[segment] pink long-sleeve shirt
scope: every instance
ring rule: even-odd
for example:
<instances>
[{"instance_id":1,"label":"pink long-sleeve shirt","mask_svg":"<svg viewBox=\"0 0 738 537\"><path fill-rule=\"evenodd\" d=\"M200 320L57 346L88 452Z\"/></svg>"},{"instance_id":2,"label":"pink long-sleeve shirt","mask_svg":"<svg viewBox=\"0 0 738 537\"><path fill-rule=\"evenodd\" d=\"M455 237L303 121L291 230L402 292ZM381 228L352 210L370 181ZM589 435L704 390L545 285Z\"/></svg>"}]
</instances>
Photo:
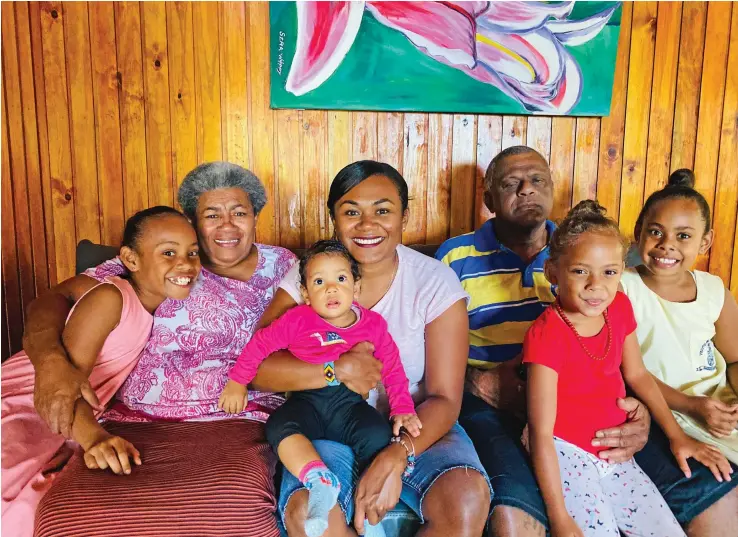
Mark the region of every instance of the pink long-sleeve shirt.
<instances>
[{"instance_id":1,"label":"pink long-sleeve shirt","mask_svg":"<svg viewBox=\"0 0 738 537\"><path fill-rule=\"evenodd\" d=\"M229 374L231 379L245 386L253 380L260 364L269 355L279 350L287 349L297 358L307 363L318 364L334 361L356 344L363 341L371 342L375 347L374 355L383 365L381 376L388 398L391 415L416 413L409 389L408 380L401 362L398 348L388 331L387 323L381 315L366 309L355 303L353 307L358 313L358 319L353 325L343 328L337 327L324 320L309 305L299 305L289 310L267 327L257 331L243 350Z\"/></svg>"}]
</instances>

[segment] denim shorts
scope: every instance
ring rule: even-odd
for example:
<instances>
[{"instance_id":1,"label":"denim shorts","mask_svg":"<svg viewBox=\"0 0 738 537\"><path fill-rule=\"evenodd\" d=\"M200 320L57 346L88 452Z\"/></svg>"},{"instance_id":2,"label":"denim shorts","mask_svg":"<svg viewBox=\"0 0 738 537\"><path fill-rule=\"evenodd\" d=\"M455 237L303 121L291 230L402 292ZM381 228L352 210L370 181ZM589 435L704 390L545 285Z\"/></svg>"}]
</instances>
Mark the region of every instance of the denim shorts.
<instances>
[{"instance_id":1,"label":"denim shorts","mask_svg":"<svg viewBox=\"0 0 738 537\"><path fill-rule=\"evenodd\" d=\"M545 507L532 470L529 457L519 440L526 423L506 412L498 411L473 395L465 392L459 421L473 441L495 493L492 499L491 512L499 505L516 507L526 512L543 524L548 526ZM680 470L669 448L669 442L659 427L652 421L648 444L634 457L637 463L656 485L680 524L686 524L731 491L738 483L736 478L722 483L718 482L707 467L690 458L689 462L693 477L687 479Z\"/></svg>"},{"instance_id":2,"label":"denim shorts","mask_svg":"<svg viewBox=\"0 0 738 537\"><path fill-rule=\"evenodd\" d=\"M417 458L414 471L410 476L402 478L403 484L400 500L416 514L423 523L422 507L423 499L438 478L448 471L458 468L477 470L490 485L487 475L475 451L470 438L459 424L455 424L447 434ZM316 440L313 444L326 465L338 476L342 488L337 501L346 517L347 523L352 523L354 509L353 494L358 477L358 472L351 449L344 445L326 440ZM287 504L294 493L304 488L301 482L285 469L282 473L279 491L278 508L281 521L284 527L284 515ZM391 511L386 517L393 516Z\"/></svg>"}]
</instances>

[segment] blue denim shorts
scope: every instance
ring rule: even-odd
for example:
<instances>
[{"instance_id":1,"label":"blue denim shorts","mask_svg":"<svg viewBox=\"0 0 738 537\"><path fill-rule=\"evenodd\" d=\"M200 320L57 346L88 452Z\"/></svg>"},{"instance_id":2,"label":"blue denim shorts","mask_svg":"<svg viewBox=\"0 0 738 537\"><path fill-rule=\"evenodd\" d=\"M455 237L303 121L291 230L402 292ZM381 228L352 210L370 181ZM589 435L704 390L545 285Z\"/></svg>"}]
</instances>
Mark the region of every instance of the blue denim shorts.
<instances>
[{"instance_id":1,"label":"blue denim shorts","mask_svg":"<svg viewBox=\"0 0 738 537\"><path fill-rule=\"evenodd\" d=\"M483 475L489 485L489 480L469 437L460 425L455 424L447 434L417 458L414 471L411 475L402 479L403 483L400 500L415 513L423 523L422 505L424 497L438 478L449 470L460 468L476 470ZM352 523L354 509L353 494L358 477L358 472L351 449L344 445L326 440L318 440L313 443L321 458L325 463L339 478L342 487L337 501L346 517L347 523ZM285 469L282 474L279 490L278 508L281 522L284 528L284 515L287 504L294 493L304 488L303 484ZM407 511L398 505L394 510ZM393 512L389 512L386 517L392 517Z\"/></svg>"},{"instance_id":2,"label":"blue denim shorts","mask_svg":"<svg viewBox=\"0 0 738 537\"><path fill-rule=\"evenodd\" d=\"M459 421L472 439L495 492L492 499L491 512L499 505L512 506L523 510L548 527L545 507L531 467L529 457L519 440L526 423L504 411L498 411L473 395L465 392ZM652 422L649 440L645 447L635 455L635 460L656 485L680 524L686 524L735 488L738 484L737 478L721 483L716 480L708 468L690 458L689 462L693 477L687 479L679 468L670 450L668 440L656 424Z\"/></svg>"}]
</instances>

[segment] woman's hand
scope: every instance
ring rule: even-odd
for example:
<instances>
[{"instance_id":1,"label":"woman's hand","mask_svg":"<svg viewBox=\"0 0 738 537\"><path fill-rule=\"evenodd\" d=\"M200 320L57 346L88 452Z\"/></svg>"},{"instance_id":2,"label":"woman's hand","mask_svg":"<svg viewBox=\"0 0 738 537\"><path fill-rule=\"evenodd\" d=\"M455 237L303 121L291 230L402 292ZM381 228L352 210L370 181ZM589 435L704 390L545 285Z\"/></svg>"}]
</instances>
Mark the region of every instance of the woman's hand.
<instances>
[{"instance_id":1,"label":"woman's hand","mask_svg":"<svg viewBox=\"0 0 738 537\"><path fill-rule=\"evenodd\" d=\"M39 416L46 422L53 433L62 435L71 439L75 405L78 399L84 399L94 409L99 410L100 404L95 392L92 388L86 375L69 362L66 355L61 355L56 359L49 358L35 369L34 405Z\"/></svg>"},{"instance_id":2,"label":"woman's hand","mask_svg":"<svg viewBox=\"0 0 738 537\"><path fill-rule=\"evenodd\" d=\"M704 424L712 435L719 438L730 435L738 425L738 404L730 405L724 403L719 400L703 396L693 396L689 398L692 405L691 416Z\"/></svg>"},{"instance_id":3,"label":"woman's hand","mask_svg":"<svg viewBox=\"0 0 738 537\"><path fill-rule=\"evenodd\" d=\"M382 363L373 356L374 346L369 342L360 342L353 347L348 351L340 355L340 357L335 363L335 369L336 379L345 385L349 389L363 396L369 393L370 390L374 388L381 379Z\"/></svg>"},{"instance_id":4,"label":"woman's hand","mask_svg":"<svg viewBox=\"0 0 738 537\"><path fill-rule=\"evenodd\" d=\"M620 426L595 432L597 437L591 441L593 446L604 446L612 448L599 453L600 458L604 459L611 463L619 463L629 460L644 447L648 440L650 425L650 416L644 405L635 398L617 399L617 406L627 413L626 423Z\"/></svg>"},{"instance_id":5,"label":"woman's hand","mask_svg":"<svg viewBox=\"0 0 738 537\"><path fill-rule=\"evenodd\" d=\"M422 428L422 424L417 415L413 413L414 414L399 414L395 415L390 419L393 423L393 435L397 437L400 433L400 430L403 426L408 432L408 433L414 437L418 437Z\"/></svg>"},{"instance_id":6,"label":"woman's hand","mask_svg":"<svg viewBox=\"0 0 738 537\"><path fill-rule=\"evenodd\" d=\"M723 454L715 447L696 440L683 433L676 438L670 441L671 450L675 457L679 466L687 478L691 477L691 472L687 460L691 457L708 467L719 482L730 481L731 477L732 469L729 463Z\"/></svg>"},{"instance_id":7,"label":"woman's hand","mask_svg":"<svg viewBox=\"0 0 738 537\"><path fill-rule=\"evenodd\" d=\"M584 533L571 516L567 514L559 518L555 518L551 519L551 537L584 537Z\"/></svg>"},{"instance_id":8,"label":"woman's hand","mask_svg":"<svg viewBox=\"0 0 738 537\"><path fill-rule=\"evenodd\" d=\"M119 436L106 435L84 452L84 462L89 469L99 469L104 470L109 468L116 474L131 474L131 466L129 458L137 465L142 465L140 453L130 442Z\"/></svg>"},{"instance_id":9,"label":"woman's hand","mask_svg":"<svg viewBox=\"0 0 738 537\"><path fill-rule=\"evenodd\" d=\"M355 504L354 527L359 535L364 535L364 520L368 518L369 524L376 525L381 521L387 512L395 507L399 500L402 487L401 478L407 464L407 452L401 444L392 444L378 454L363 474L358 482L354 498Z\"/></svg>"},{"instance_id":10,"label":"woman's hand","mask_svg":"<svg viewBox=\"0 0 738 537\"><path fill-rule=\"evenodd\" d=\"M218 404L218 408L229 414L238 414L242 412L246 404L248 396L248 391L247 387L233 380L228 380L224 389L219 398Z\"/></svg>"}]
</instances>

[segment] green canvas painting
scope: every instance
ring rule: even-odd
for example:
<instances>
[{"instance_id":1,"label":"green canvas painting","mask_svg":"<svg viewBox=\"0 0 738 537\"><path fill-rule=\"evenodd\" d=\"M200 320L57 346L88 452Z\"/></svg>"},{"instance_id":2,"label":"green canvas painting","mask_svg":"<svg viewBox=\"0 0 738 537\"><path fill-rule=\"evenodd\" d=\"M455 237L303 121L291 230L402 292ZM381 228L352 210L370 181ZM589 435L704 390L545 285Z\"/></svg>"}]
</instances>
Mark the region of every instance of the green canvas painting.
<instances>
[{"instance_id":1,"label":"green canvas painting","mask_svg":"<svg viewBox=\"0 0 738 537\"><path fill-rule=\"evenodd\" d=\"M619 2L270 2L271 102L272 108L515 114L601 116L609 113L622 9Z\"/></svg>"}]
</instances>

